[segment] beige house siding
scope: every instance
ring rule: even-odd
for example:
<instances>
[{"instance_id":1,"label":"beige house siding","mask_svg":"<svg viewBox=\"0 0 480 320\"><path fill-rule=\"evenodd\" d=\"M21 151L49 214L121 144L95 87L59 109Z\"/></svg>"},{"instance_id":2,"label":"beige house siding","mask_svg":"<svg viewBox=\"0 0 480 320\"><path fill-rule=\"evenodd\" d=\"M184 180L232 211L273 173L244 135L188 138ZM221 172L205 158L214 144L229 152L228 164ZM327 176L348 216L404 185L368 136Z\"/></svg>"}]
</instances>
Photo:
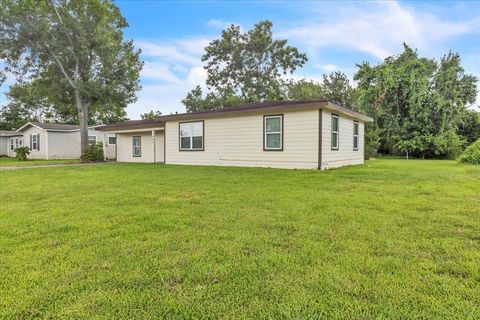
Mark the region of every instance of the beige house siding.
<instances>
[{"instance_id":1,"label":"beige house siding","mask_svg":"<svg viewBox=\"0 0 480 320\"><path fill-rule=\"evenodd\" d=\"M166 121L166 163L173 164L236 166L315 169L318 164L319 110L311 109L290 111L247 114L227 117L202 119L197 120L204 120L204 151L179 151L179 125L179 121ZM283 151L263 151L263 115L284 114Z\"/></svg>"},{"instance_id":2,"label":"beige house siding","mask_svg":"<svg viewBox=\"0 0 480 320\"><path fill-rule=\"evenodd\" d=\"M151 131L144 131L146 132L130 133L117 133L117 162L141 162L152 163L154 162L153 151L152 135ZM164 150L163 146L164 142L163 131L155 131L155 162L164 162ZM141 157L133 157L133 136L141 136Z\"/></svg>"},{"instance_id":3,"label":"beige house siding","mask_svg":"<svg viewBox=\"0 0 480 320\"><path fill-rule=\"evenodd\" d=\"M81 154L80 138L80 134L78 131L74 132L63 132L47 131L48 139L48 159L73 159L80 158Z\"/></svg>"},{"instance_id":4,"label":"beige house siding","mask_svg":"<svg viewBox=\"0 0 480 320\"><path fill-rule=\"evenodd\" d=\"M8 156L8 152L10 147L10 137L0 137L0 156Z\"/></svg>"},{"instance_id":5,"label":"beige house siding","mask_svg":"<svg viewBox=\"0 0 480 320\"><path fill-rule=\"evenodd\" d=\"M322 122L323 122L322 139L322 169L326 169L348 165L360 164L364 164L364 123L359 120L359 146L358 151L353 151L353 126L354 118L341 114L337 114L339 117L339 150L332 150L331 135L332 112L327 109L323 109Z\"/></svg>"},{"instance_id":6,"label":"beige house siding","mask_svg":"<svg viewBox=\"0 0 480 320\"><path fill-rule=\"evenodd\" d=\"M157 131L156 133L155 140L155 144L156 162L163 163L164 161L164 154L165 156L164 147L164 132L162 131Z\"/></svg>"},{"instance_id":7,"label":"beige house siding","mask_svg":"<svg viewBox=\"0 0 480 320\"><path fill-rule=\"evenodd\" d=\"M80 131L58 131L46 130L33 126L29 126L22 132L25 146L30 147L30 135L40 134L40 151L30 150L29 158L34 159L76 159L81 157ZM97 137L97 143L102 143L103 139L103 133L99 131L89 130L88 133L89 136L94 135Z\"/></svg>"},{"instance_id":8,"label":"beige house siding","mask_svg":"<svg viewBox=\"0 0 480 320\"><path fill-rule=\"evenodd\" d=\"M28 156L29 159L45 159L46 141L45 137L45 133L43 129L38 128L34 126L29 126L29 127L24 130L23 129L24 144L25 146L30 147L30 135L40 134L40 147L38 151L36 150L30 150L30 154Z\"/></svg>"}]
</instances>

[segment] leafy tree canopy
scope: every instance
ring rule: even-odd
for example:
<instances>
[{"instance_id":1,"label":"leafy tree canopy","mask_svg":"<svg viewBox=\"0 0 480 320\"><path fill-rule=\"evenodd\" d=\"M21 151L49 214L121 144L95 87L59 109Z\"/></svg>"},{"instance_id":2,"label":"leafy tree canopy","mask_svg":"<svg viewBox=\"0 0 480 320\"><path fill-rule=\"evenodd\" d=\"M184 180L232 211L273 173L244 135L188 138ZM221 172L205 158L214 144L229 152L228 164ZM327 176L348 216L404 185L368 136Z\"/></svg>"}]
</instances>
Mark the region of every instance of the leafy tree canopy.
<instances>
[{"instance_id":1,"label":"leafy tree canopy","mask_svg":"<svg viewBox=\"0 0 480 320\"><path fill-rule=\"evenodd\" d=\"M356 102L362 110L375 118L375 127L380 151L384 153L408 153L423 157L453 157L459 153L464 143L462 137L457 133L468 105L475 102L477 92L475 76L465 74L459 55L451 52L446 55L438 62L432 59L420 57L416 51L404 44L404 51L399 55L386 58L383 63L373 67L366 63L360 64L354 78L358 83L358 98Z\"/></svg>"},{"instance_id":2,"label":"leafy tree canopy","mask_svg":"<svg viewBox=\"0 0 480 320\"><path fill-rule=\"evenodd\" d=\"M297 48L288 45L285 39L277 40L273 39L271 22L266 20L258 23L250 31L242 32L239 26L232 25L221 33L221 38L213 41L205 48L205 54L201 57L208 74L206 84L210 92L203 96L203 92L199 86L191 91L182 102L186 107L188 111L215 109L230 106L239 102L255 102L267 100L282 100L282 88L284 84L281 76L290 75L305 64L307 60L306 55L299 52Z\"/></svg>"},{"instance_id":3,"label":"leafy tree canopy","mask_svg":"<svg viewBox=\"0 0 480 320\"><path fill-rule=\"evenodd\" d=\"M151 110L150 112L144 113L140 115L142 120L153 120L158 117L162 115L162 112L158 111Z\"/></svg>"},{"instance_id":4,"label":"leafy tree canopy","mask_svg":"<svg viewBox=\"0 0 480 320\"><path fill-rule=\"evenodd\" d=\"M127 104L136 100L135 92L139 89L139 73L143 64L139 59L140 51L134 49L133 41L124 41L122 30L128 24L117 7L110 0L47 0L43 1L29 0L20 1L8 0L0 0L0 59L5 63L3 73L11 72L26 80L40 80L50 103L57 109L69 109L69 112L62 110L60 114L75 113L81 128L81 138L82 152L88 147L88 136L87 129L88 121L92 119L101 119L107 122L113 119L124 117L124 110Z\"/></svg>"}]
</instances>

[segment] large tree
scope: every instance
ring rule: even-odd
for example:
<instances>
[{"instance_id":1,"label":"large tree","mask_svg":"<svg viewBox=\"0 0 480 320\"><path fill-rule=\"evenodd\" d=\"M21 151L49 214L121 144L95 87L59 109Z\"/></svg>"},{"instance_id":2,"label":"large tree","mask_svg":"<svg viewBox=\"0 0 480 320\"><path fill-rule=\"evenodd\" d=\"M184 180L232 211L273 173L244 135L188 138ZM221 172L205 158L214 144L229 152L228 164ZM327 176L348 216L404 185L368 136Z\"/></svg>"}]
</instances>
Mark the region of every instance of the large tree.
<instances>
[{"instance_id":1,"label":"large tree","mask_svg":"<svg viewBox=\"0 0 480 320\"><path fill-rule=\"evenodd\" d=\"M221 38L213 41L205 48L205 54L201 57L208 74L206 84L210 92L204 96L200 86L193 89L182 102L187 107L187 111L193 111L226 107L239 102L255 102L267 100L277 100L282 99L283 76L290 75L298 68L302 67L307 62L307 57L296 48L287 44L287 39L274 39L272 32L272 23L267 20L258 23L250 30L246 32L241 31L240 26L232 25L221 33Z\"/></svg>"},{"instance_id":2,"label":"large tree","mask_svg":"<svg viewBox=\"0 0 480 320\"><path fill-rule=\"evenodd\" d=\"M50 102L57 106L72 107L76 112L81 131L81 148L83 152L88 146L88 134L87 127L90 114L95 114L99 119L103 115L112 116L136 99L135 93L139 88L139 73L143 65L139 58L140 51L135 49L132 42L123 40L122 28L127 27L127 22L118 9L110 0L0 0L0 57L5 67L3 72L11 72L28 79L41 80L48 90Z\"/></svg>"},{"instance_id":3,"label":"large tree","mask_svg":"<svg viewBox=\"0 0 480 320\"><path fill-rule=\"evenodd\" d=\"M0 129L12 130L17 129L21 126L30 121L51 122L61 121L66 118L61 116L54 107L49 103L46 92L43 92L41 87L37 86L36 83L32 84L18 84L12 85L6 95L11 102L1 108L0 109Z\"/></svg>"},{"instance_id":4,"label":"large tree","mask_svg":"<svg viewBox=\"0 0 480 320\"><path fill-rule=\"evenodd\" d=\"M372 128L376 133L376 137L371 137L378 141L381 153L408 153L423 157L454 157L464 144L458 133L462 118L468 106L475 102L477 90L475 77L464 73L458 54L450 53L446 55L438 62L432 59L420 57L416 51L404 44L404 51L399 55L386 58L383 63L373 67L366 63L359 64L355 78L358 82L358 96L357 103L363 111L375 117L375 123Z\"/></svg>"},{"instance_id":5,"label":"large tree","mask_svg":"<svg viewBox=\"0 0 480 320\"><path fill-rule=\"evenodd\" d=\"M354 103L356 96L356 89L351 85L347 75L339 71L328 74L324 74L322 82L318 82L311 80L303 79L299 81L290 80L287 84L285 90L285 99L290 100L309 100L328 99L346 107L353 108Z\"/></svg>"}]
</instances>

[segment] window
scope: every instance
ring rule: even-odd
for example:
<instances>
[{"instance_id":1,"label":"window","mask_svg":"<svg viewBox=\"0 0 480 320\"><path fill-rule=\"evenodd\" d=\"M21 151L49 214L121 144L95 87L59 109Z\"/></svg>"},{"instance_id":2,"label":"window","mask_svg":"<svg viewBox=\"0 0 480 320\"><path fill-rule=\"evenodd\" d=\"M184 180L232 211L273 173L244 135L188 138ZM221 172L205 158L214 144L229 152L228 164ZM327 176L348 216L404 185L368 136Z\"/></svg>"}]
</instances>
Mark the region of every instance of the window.
<instances>
[{"instance_id":1,"label":"window","mask_svg":"<svg viewBox=\"0 0 480 320\"><path fill-rule=\"evenodd\" d=\"M334 150L338 150L339 148L339 116L334 114L332 114L332 122L331 127L332 125L331 132L331 149Z\"/></svg>"},{"instance_id":2,"label":"window","mask_svg":"<svg viewBox=\"0 0 480 320\"><path fill-rule=\"evenodd\" d=\"M354 151L358 151L359 147L359 123L356 121L354 121L353 124L353 149Z\"/></svg>"},{"instance_id":3,"label":"window","mask_svg":"<svg viewBox=\"0 0 480 320\"><path fill-rule=\"evenodd\" d=\"M283 115L272 115L270 116L264 116L264 151L283 151Z\"/></svg>"},{"instance_id":4,"label":"window","mask_svg":"<svg viewBox=\"0 0 480 320\"><path fill-rule=\"evenodd\" d=\"M15 143L13 138L11 138L10 141L10 151L13 151L15 148Z\"/></svg>"},{"instance_id":5,"label":"window","mask_svg":"<svg viewBox=\"0 0 480 320\"><path fill-rule=\"evenodd\" d=\"M88 138L88 143L91 147L92 146L96 145L97 139L97 137L93 135L89 135Z\"/></svg>"},{"instance_id":6,"label":"window","mask_svg":"<svg viewBox=\"0 0 480 320\"><path fill-rule=\"evenodd\" d=\"M133 150L133 157L141 157L141 136L133 136L132 140Z\"/></svg>"},{"instance_id":7,"label":"window","mask_svg":"<svg viewBox=\"0 0 480 320\"><path fill-rule=\"evenodd\" d=\"M113 136L109 137L108 138L108 144L113 145L117 144L116 143L116 137L111 137Z\"/></svg>"},{"instance_id":8,"label":"window","mask_svg":"<svg viewBox=\"0 0 480 320\"><path fill-rule=\"evenodd\" d=\"M180 145L180 151L203 151L204 149L203 134L204 136L204 124L203 120L198 122L179 123Z\"/></svg>"},{"instance_id":9,"label":"window","mask_svg":"<svg viewBox=\"0 0 480 320\"><path fill-rule=\"evenodd\" d=\"M18 138L16 138L15 141L15 148L17 148L21 145L18 143L20 143Z\"/></svg>"},{"instance_id":10,"label":"window","mask_svg":"<svg viewBox=\"0 0 480 320\"><path fill-rule=\"evenodd\" d=\"M38 136L37 134L32 134L34 135L31 135L32 140L31 147L32 145L31 149L34 150L38 150Z\"/></svg>"}]
</instances>

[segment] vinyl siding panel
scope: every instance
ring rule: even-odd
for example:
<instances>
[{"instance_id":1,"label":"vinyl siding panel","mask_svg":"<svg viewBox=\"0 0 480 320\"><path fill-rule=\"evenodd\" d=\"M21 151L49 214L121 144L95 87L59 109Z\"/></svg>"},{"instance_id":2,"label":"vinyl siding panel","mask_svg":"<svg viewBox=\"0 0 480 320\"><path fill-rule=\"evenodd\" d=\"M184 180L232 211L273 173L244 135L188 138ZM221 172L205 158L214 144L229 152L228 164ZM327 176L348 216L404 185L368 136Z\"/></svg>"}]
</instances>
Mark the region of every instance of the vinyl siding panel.
<instances>
[{"instance_id":1,"label":"vinyl siding panel","mask_svg":"<svg viewBox=\"0 0 480 320\"><path fill-rule=\"evenodd\" d=\"M8 151L10 146L9 145L10 141L9 137L0 137L0 156L4 156L8 155Z\"/></svg>"},{"instance_id":2,"label":"vinyl siding panel","mask_svg":"<svg viewBox=\"0 0 480 320\"><path fill-rule=\"evenodd\" d=\"M80 158L81 154L80 137L80 132L56 132L48 131L48 151L49 159L75 159ZM44 148L46 147L44 144Z\"/></svg>"},{"instance_id":3,"label":"vinyl siding panel","mask_svg":"<svg viewBox=\"0 0 480 320\"><path fill-rule=\"evenodd\" d=\"M179 151L179 121L167 121L166 126L166 163L175 164L234 166L242 166L313 169L318 167L318 128L319 110L296 110L283 113L284 117L284 138L283 151L263 151L263 115L281 114L276 112L250 114L246 115L203 119L198 117L198 120L204 120L204 151Z\"/></svg>"},{"instance_id":4,"label":"vinyl siding panel","mask_svg":"<svg viewBox=\"0 0 480 320\"><path fill-rule=\"evenodd\" d=\"M137 162L150 163L154 162L153 153L153 147L151 131L146 132L130 133L117 133L117 161L122 162ZM163 132L157 131L155 134L155 148L156 162L163 162L164 154L164 150L163 146L164 142ZM133 136L141 136L141 157L133 157Z\"/></svg>"},{"instance_id":5,"label":"vinyl siding panel","mask_svg":"<svg viewBox=\"0 0 480 320\"><path fill-rule=\"evenodd\" d=\"M158 162L163 163L164 161L164 132L162 131L158 132L156 132L155 141L155 149L156 157L155 161Z\"/></svg>"},{"instance_id":6,"label":"vinyl siding panel","mask_svg":"<svg viewBox=\"0 0 480 320\"><path fill-rule=\"evenodd\" d=\"M35 150L30 150L30 154L28 156L29 159L45 159L45 154L46 156L45 150L46 142L44 130L33 126L30 126L24 130L21 131L23 131L24 141L25 146L30 147L30 135L39 134L40 134L40 149L39 151Z\"/></svg>"},{"instance_id":7,"label":"vinyl siding panel","mask_svg":"<svg viewBox=\"0 0 480 320\"><path fill-rule=\"evenodd\" d=\"M322 169L326 169L348 165L360 164L364 164L364 122L359 121L359 146L358 151L353 151L353 126L354 118L339 113L339 150L331 150L332 143L331 142L331 132L332 114L328 109L324 109L323 113L322 148Z\"/></svg>"}]
</instances>

